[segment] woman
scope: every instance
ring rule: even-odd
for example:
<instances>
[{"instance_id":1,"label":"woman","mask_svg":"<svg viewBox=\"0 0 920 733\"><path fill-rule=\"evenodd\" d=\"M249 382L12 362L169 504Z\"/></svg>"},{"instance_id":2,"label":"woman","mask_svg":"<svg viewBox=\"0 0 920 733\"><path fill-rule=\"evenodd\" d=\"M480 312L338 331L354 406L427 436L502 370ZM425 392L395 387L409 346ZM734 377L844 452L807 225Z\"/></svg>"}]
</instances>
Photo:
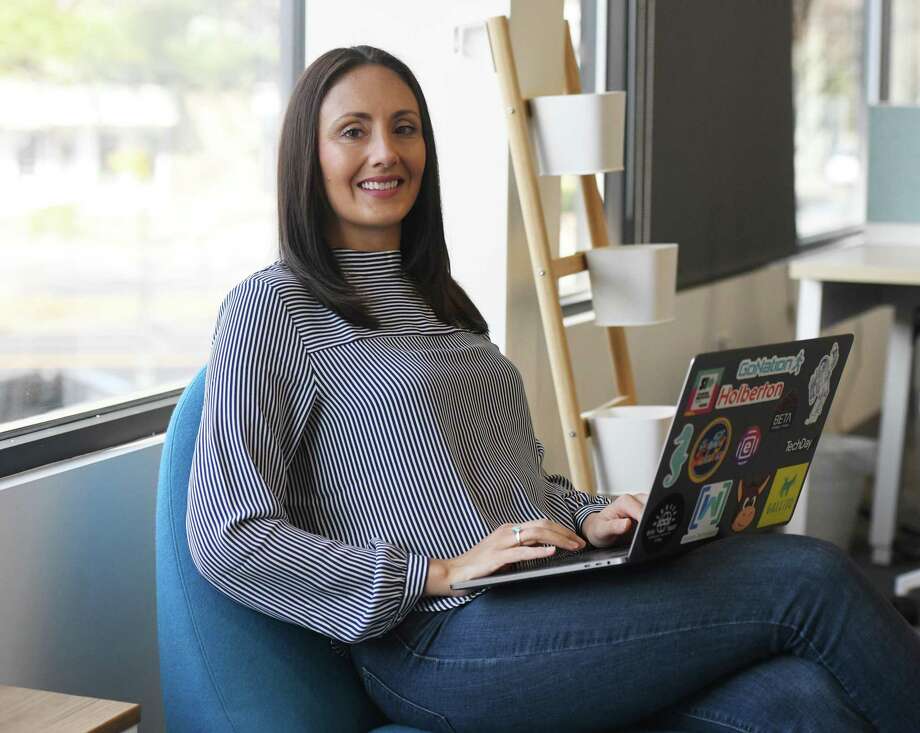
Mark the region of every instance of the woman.
<instances>
[{"instance_id":1,"label":"woman","mask_svg":"<svg viewBox=\"0 0 920 733\"><path fill-rule=\"evenodd\" d=\"M906 623L876 594L846 556L827 543L796 535L740 535L651 566L577 574L462 593L449 588L457 580L485 576L510 563L553 555L557 548L604 547L627 541L647 495L592 498L542 467L543 445L535 438L520 374L491 342L484 318L451 276L442 223L436 152L428 109L416 79L400 61L378 49L362 46L327 52L307 68L291 96L281 134L278 189L281 258L237 284L220 305L189 489L188 536L193 559L202 575L227 595L256 610L329 636L335 649L348 652L371 698L394 721L434 731L601 731L639 724L674 730L919 730L920 706L913 685L920 669L920 647Z\"/></svg>"}]
</instances>

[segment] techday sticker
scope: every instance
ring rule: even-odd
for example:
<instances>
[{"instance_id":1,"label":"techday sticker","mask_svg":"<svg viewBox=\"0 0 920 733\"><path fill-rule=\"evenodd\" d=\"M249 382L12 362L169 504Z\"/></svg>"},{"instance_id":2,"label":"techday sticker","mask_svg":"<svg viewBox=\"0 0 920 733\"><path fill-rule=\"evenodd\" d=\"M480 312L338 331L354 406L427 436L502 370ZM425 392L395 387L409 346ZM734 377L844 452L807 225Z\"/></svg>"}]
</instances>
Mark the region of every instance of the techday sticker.
<instances>
[{"instance_id":1,"label":"techday sticker","mask_svg":"<svg viewBox=\"0 0 920 733\"><path fill-rule=\"evenodd\" d=\"M691 516L687 532L681 539L681 544L702 540L715 536L718 532L721 519L733 484L731 480L704 485L698 495L695 509Z\"/></svg>"},{"instance_id":2,"label":"techday sticker","mask_svg":"<svg viewBox=\"0 0 920 733\"><path fill-rule=\"evenodd\" d=\"M829 353L821 358L815 370L809 378L808 389L808 402L812 409L804 424L809 425L816 423L820 417L830 391L830 383L833 372L839 360L839 348L837 342L834 342Z\"/></svg>"},{"instance_id":3,"label":"techday sticker","mask_svg":"<svg viewBox=\"0 0 920 733\"><path fill-rule=\"evenodd\" d=\"M804 477L809 465L807 462L778 469L775 476L762 513L758 522L757 527L759 528L784 522L791 518L796 502L804 481Z\"/></svg>"},{"instance_id":4,"label":"techday sticker","mask_svg":"<svg viewBox=\"0 0 920 733\"><path fill-rule=\"evenodd\" d=\"M695 483L703 483L718 469L728 452L731 441L732 430L731 423L725 417L718 417L710 422L701 432L693 446L688 466L688 477Z\"/></svg>"}]
</instances>

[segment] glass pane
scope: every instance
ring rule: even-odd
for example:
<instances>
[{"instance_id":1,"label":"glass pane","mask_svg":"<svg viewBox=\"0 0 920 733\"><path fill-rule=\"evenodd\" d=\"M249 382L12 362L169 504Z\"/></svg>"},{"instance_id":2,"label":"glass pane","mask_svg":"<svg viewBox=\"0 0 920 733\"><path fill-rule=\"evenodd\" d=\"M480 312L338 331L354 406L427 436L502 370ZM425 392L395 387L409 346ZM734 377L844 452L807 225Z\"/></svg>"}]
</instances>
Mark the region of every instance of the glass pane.
<instances>
[{"instance_id":1,"label":"glass pane","mask_svg":"<svg viewBox=\"0 0 920 733\"><path fill-rule=\"evenodd\" d=\"M584 213L578 176L564 175L559 177L561 190L559 257L566 256L587 248L587 243L584 239L587 231L584 219ZM564 17L568 22L574 51L580 68L582 64L581 51L581 15L582 9L580 0L564 0ZM584 272L558 280L558 285L560 296L582 291L589 287L588 272ZM598 175L601 195L603 193L603 175ZM592 90L582 89L587 92Z\"/></svg>"},{"instance_id":2,"label":"glass pane","mask_svg":"<svg viewBox=\"0 0 920 733\"><path fill-rule=\"evenodd\" d=\"M0 179L0 249L0 425L62 408L113 401L184 384L206 361L219 302L233 284L276 258L275 189L276 141L279 122L279 0L168 0L54 2L50 0L5 0L0 13Z\"/></svg>"},{"instance_id":3,"label":"glass pane","mask_svg":"<svg viewBox=\"0 0 920 733\"><path fill-rule=\"evenodd\" d=\"M793 59L793 75L795 94L795 163L798 236L807 237L862 223L865 218L865 198L863 176L865 158L862 137L862 114L863 2L859 0L794 0Z\"/></svg>"},{"instance_id":4,"label":"glass pane","mask_svg":"<svg viewBox=\"0 0 920 733\"><path fill-rule=\"evenodd\" d=\"M895 104L910 105L920 104L920 4L915 0L893 0L892 7L891 78L890 89L890 101Z\"/></svg>"}]
</instances>

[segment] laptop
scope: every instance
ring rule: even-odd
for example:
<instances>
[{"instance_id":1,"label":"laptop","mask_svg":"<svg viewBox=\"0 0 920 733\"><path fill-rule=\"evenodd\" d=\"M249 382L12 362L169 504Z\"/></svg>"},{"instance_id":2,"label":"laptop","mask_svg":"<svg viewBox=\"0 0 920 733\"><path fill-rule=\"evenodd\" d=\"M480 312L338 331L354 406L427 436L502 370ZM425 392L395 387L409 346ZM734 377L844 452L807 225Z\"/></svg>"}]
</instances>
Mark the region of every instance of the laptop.
<instances>
[{"instance_id":1,"label":"laptop","mask_svg":"<svg viewBox=\"0 0 920 733\"><path fill-rule=\"evenodd\" d=\"M513 563L488 576L452 583L451 589L475 589L528 579L656 560L691 550L704 544L738 534L773 530L791 521L854 338L852 334L841 335L700 354L691 360L651 488L639 486L629 493L650 493L628 547L582 549L575 552L558 548L554 556Z\"/></svg>"}]
</instances>

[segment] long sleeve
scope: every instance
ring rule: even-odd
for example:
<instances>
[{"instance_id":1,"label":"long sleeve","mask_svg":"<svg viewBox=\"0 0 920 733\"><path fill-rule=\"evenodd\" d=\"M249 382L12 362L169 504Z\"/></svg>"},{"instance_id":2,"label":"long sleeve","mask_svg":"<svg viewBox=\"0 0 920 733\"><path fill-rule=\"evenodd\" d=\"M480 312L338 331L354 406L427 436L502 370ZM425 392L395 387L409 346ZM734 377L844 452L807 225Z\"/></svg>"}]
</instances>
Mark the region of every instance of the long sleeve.
<instances>
[{"instance_id":1,"label":"long sleeve","mask_svg":"<svg viewBox=\"0 0 920 733\"><path fill-rule=\"evenodd\" d=\"M541 470L552 492L564 499L573 519L577 533L583 536L582 525L590 514L601 511L613 501L612 497L599 494L595 497L576 489L569 479L561 474L547 474L542 467L542 462L544 455L544 444L537 438L538 451L540 458Z\"/></svg>"},{"instance_id":2,"label":"long sleeve","mask_svg":"<svg viewBox=\"0 0 920 733\"><path fill-rule=\"evenodd\" d=\"M423 594L430 559L375 537L368 547L358 547L303 530L291 522L287 508L292 479L289 467L301 443L307 420L317 400L318 384L311 356L281 296L271 285L252 277L233 288L220 307L208 364L202 416L191 469L186 527L192 559L202 576L219 590L244 605L278 619L297 624L345 643L355 643L387 632L403 620Z\"/></svg>"}]
</instances>

